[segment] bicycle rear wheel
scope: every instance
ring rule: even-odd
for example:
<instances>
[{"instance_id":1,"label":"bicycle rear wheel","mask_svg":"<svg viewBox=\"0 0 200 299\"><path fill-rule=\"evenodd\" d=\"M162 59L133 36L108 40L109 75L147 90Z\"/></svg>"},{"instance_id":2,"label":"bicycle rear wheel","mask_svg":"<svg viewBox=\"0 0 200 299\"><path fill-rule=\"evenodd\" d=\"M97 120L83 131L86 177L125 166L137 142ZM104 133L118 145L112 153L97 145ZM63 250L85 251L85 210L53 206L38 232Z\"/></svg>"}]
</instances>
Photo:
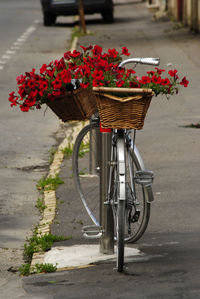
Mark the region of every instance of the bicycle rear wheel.
<instances>
[{"instance_id":1,"label":"bicycle rear wheel","mask_svg":"<svg viewBox=\"0 0 200 299\"><path fill-rule=\"evenodd\" d=\"M98 159L99 155L98 153L99 141L98 143L99 137L99 127L97 123L93 123L86 126L81 130L76 139L73 150L73 154L72 163L75 185L79 194L83 204L89 216L95 225L99 225L100 214L99 209L99 186L100 182L99 171L99 163Z\"/></svg>"}]
</instances>

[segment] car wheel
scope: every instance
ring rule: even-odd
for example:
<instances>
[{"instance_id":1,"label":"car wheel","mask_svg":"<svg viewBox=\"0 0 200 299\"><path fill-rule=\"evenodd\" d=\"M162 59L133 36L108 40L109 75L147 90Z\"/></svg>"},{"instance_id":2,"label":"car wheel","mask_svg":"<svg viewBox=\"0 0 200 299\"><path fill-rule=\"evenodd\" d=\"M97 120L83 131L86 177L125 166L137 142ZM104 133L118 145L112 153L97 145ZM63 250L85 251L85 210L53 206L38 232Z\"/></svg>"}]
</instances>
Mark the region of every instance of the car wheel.
<instances>
[{"instance_id":1,"label":"car wheel","mask_svg":"<svg viewBox=\"0 0 200 299\"><path fill-rule=\"evenodd\" d=\"M55 23L56 19L56 16L49 13L44 13L43 16L43 21L45 26L50 26Z\"/></svg>"},{"instance_id":2,"label":"car wheel","mask_svg":"<svg viewBox=\"0 0 200 299\"><path fill-rule=\"evenodd\" d=\"M110 10L106 10L101 12L103 19L106 23L113 23L114 21L114 14L113 9L108 9Z\"/></svg>"}]
</instances>

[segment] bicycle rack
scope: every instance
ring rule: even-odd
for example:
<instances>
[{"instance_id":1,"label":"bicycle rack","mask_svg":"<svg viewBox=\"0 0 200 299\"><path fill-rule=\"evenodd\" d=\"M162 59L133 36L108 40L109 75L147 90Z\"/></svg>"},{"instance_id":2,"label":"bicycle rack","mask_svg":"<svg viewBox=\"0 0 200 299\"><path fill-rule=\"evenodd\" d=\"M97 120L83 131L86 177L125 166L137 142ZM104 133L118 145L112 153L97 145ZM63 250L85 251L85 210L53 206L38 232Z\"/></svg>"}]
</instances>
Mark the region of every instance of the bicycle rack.
<instances>
[{"instance_id":1,"label":"bicycle rack","mask_svg":"<svg viewBox=\"0 0 200 299\"><path fill-rule=\"evenodd\" d=\"M101 226L93 225L87 225L89 226L84 226L82 229L83 235L85 238L94 239L98 239L102 236L103 232L103 230Z\"/></svg>"}]
</instances>

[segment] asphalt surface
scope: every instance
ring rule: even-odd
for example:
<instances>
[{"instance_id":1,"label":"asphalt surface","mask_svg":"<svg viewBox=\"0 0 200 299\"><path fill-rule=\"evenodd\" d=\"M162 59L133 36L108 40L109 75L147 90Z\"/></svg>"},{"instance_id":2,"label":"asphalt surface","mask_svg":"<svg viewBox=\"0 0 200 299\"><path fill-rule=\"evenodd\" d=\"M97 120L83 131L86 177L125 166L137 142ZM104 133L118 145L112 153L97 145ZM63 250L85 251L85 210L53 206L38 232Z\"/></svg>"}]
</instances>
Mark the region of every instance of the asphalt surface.
<instances>
[{"instance_id":1,"label":"asphalt surface","mask_svg":"<svg viewBox=\"0 0 200 299\"><path fill-rule=\"evenodd\" d=\"M114 268L115 264L112 262L102 263L86 268L32 276L23 279L23 287L27 294L24 298L137 298L192 298L200 298L200 260L199 256L200 248L199 235L200 231L199 172L199 150L200 142L198 129L187 127L192 123L198 122L200 117L199 108L199 74L200 54L199 50L200 42L198 36L194 36L187 28L174 29L174 23L165 20L154 21L143 3L135 1L120 1L115 8L115 23L110 25L103 24L99 19L92 16L87 18L87 28L95 34L80 38L79 45L99 44L106 48L119 48L126 45L134 57L149 56L161 58L161 68L165 68L167 63L171 63L170 68L177 68L182 74L187 76L191 85L169 100L164 97L160 96L152 101L143 131L138 132L137 143L147 168L155 172L154 190L155 200L152 204L150 223L144 236L133 246L141 251L142 255L138 256L131 260L126 261L126 271L120 275ZM82 207L74 186L71 169L71 159L65 159L62 165L60 175L66 183L57 189L58 205L57 215L52 228L52 233L72 236L71 240L59 243L59 246L68 246L76 244L87 244L81 233L81 226L89 224L87 216ZM147 69L143 67L138 67L142 72ZM91 240L86 242L91 245Z\"/></svg>"},{"instance_id":2,"label":"asphalt surface","mask_svg":"<svg viewBox=\"0 0 200 299\"><path fill-rule=\"evenodd\" d=\"M43 63L47 63L61 57L66 48L70 44L71 34L71 30L74 25L72 18L67 20L69 26L59 26L59 21L56 26L50 29L43 26L40 1L30 0L0 0L0 7L0 99L1 106L0 113L0 298L17 298L24 294L21 284L21 278L16 273L17 269L23 262L23 247L26 239L32 235L32 230L38 223L40 216L38 210L35 206L39 195L36 186L37 181L43 177L48 172L49 164L50 150L58 145L65 135L63 134L59 119L48 109L44 115L46 107L44 107L39 111L29 111L29 113L23 113L16 107L11 108L8 99L8 95L11 91L16 90L16 77L33 68L39 69Z\"/></svg>"}]
</instances>

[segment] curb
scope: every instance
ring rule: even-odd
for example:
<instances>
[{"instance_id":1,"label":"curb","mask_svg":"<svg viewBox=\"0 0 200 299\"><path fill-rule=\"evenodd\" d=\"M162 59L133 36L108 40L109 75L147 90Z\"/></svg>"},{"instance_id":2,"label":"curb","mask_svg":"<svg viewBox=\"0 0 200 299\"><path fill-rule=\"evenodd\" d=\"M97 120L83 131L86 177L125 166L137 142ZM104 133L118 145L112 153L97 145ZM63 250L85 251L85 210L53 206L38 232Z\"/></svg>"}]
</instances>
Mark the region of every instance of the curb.
<instances>
[{"instance_id":1,"label":"curb","mask_svg":"<svg viewBox=\"0 0 200 299\"><path fill-rule=\"evenodd\" d=\"M48 174L47 177L55 178L55 176L59 174L62 162L63 162L64 156L63 150L69 143L74 144L76 138L79 132L82 128L84 126L83 122L72 121L68 123L64 123L60 121L65 127L65 134L66 136L59 146L57 152L56 152ZM56 190L49 190L44 192L44 202L45 208L43 212L43 216L38 225L38 230L37 234L39 238L40 237L50 233L50 227L56 215ZM33 269L29 272L34 274L34 268L36 264L43 264L45 252L36 252L33 254L30 269ZM78 36L73 38L71 47L70 51L76 50L78 40Z\"/></svg>"}]
</instances>

